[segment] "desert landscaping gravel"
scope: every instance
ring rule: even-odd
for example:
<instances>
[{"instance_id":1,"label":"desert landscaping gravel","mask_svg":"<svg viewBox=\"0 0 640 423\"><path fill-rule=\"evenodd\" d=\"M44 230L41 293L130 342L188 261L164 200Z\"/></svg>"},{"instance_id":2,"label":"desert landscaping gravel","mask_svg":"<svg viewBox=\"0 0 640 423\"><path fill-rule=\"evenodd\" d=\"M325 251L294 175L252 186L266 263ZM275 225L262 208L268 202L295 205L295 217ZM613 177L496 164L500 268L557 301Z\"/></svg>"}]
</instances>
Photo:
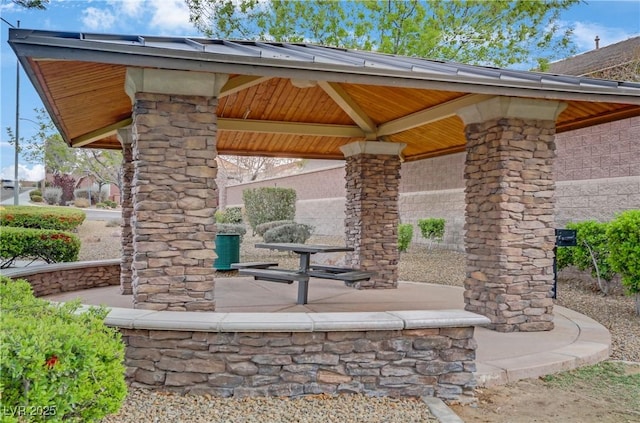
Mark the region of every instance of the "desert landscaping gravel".
<instances>
[{"instance_id":1,"label":"desert landscaping gravel","mask_svg":"<svg viewBox=\"0 0 640 423\"><path fill-rule=\"evenodd\" d=\"M329 397L325 396L295 399L280 399L276 398L235 400L175 395L132 389L121 414L103 420L110 422L219 421L230 422L276 421L289 422L326 422L330 421L359 422L399 422L428 421L431 417L425 404L419 401L370 398L356 395ZM612 334L611 359L640 362L640 317L635 315L633 298L622 295L620 288L605 297L594 289L595 283L589 275L572 271L560 273L557 304L575 310L592 318L606 327ZM429 248L414 244L407 253L402 253L399 268L400 280L462 286L465 275L465 258L462 252ZM79 260L92 260L120 258L119 227L106 227L105 222L87 221L79 229L78 233L83 241ZM243 261L277 260L281 266L295 268L298 262L297 256L253 248L253 243L262 241L248 234L241 245L241 257ZM340 245L345 242L339 237L313 237L307 242ZM220 275L226 277L231 275L227 272Z\"/></svg>"}]
</instances>

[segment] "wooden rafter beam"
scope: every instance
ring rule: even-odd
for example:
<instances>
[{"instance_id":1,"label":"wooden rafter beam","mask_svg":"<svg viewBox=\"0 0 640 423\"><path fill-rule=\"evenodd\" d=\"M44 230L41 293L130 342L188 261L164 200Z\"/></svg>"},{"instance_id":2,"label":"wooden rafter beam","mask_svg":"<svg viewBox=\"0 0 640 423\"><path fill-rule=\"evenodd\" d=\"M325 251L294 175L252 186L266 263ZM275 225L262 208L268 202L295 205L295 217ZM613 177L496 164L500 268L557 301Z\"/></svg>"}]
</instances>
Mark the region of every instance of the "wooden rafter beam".
<instances>
[{"instance_id":1,"label":"wooden rafter beam","mask_svg":"<svg viewBox=\"0 0 640 423\"><path fill-rule=\"evenodd\" d=\"M290 134L316 136L324 136L350 138L357 137L364 138L365 135L361 129L353 125L342 125L320 124L289 122L240 119L222 118L217 119L218 129L222 130L242 132L275 133L273 134Z\"/></svg>"},{"instance_id":2,"label":"wooden rafter beam","mask_svg":"<svg viewBox=\"0 0 640 423\"><path fill-rule=\"evenodd\" d=\"M244 75L240 75L228 80L222 88L219 97L221 98L235 93L259 84L268 80L272 77L265 77Z\"/></svg>"},{"instance_id":3,"label":"wooden rafter beam","mask_svg":"<svg viewBox=\"0 0 640 423\"><path fill-rule=\"evenodd\" d=\"M318 81L318 85L326 92L341 109L345 111L356 124L366 135L367 139L376 139L376 125L348 93L337 83L322 81Z\"/></svg>"},{"instance_id":4,"label":"wooden rafter beam","mask_svg":"<svg viewBox=\"0 0 640 423\"><path fill-rule=\"evenodd\" d=\"M93 143L109 136L116 134L117 130L123 128L132 124L132 118L127 118L120 121L102 128L95 130L77 137L70 140L70 147L82 147Z\"/></svg>"},{"instance_id":5,"label":"wooden rafter beam","mask_svg":"<svg viewBox=\"0 0 640 423\"><path fill-rule=\"evenodd\" d=\"M426 125L455 115L456 111L461 108L493 97L492 95L476 94L471 95L467 95L411 114L379 125L377 131L378 137L391 135L415 128L416 127Z\"/></svg>"}]
</instances>

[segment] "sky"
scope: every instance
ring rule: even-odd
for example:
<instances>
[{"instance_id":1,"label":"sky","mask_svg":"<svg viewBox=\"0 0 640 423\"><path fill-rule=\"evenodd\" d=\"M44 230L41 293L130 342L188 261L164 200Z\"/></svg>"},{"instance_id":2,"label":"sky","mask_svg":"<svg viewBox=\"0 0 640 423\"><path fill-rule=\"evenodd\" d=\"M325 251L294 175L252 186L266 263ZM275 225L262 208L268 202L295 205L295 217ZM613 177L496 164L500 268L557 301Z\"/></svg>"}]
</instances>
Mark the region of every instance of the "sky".
<instances>
[{"instance_id":1,"label":"sky","mask_svg":"<svg viewBox=\"0 0 640 423\"><path fill-rule=\"evenodd\" d=\"M9 0L0 0L0 16L13 25L20 21L20 28L60 31L147 35L182 36L201 36L189 21L189 12L184 0L51 0L45 11L30 10L19 7ZM599 35L601 47L640 35L640 0L599 0L582 2L561 14L562 25L574 27L573 39L579 53L591 50L595 47L594 38ZM9 142L6 128L10 127L15 133L16 107L16 57L7 43L9 25L2 21L0 30L1 80L0 176L4 179L13 179L15 166L15 149ZM20 70L19 124L20 138L29 139L37 130L35 109L43 107L33 87L24 72ZM44 169L41 164L28 163L20 157L18 166L20 179L37 180L42 178Z\"/></svg>"}]
</instances>

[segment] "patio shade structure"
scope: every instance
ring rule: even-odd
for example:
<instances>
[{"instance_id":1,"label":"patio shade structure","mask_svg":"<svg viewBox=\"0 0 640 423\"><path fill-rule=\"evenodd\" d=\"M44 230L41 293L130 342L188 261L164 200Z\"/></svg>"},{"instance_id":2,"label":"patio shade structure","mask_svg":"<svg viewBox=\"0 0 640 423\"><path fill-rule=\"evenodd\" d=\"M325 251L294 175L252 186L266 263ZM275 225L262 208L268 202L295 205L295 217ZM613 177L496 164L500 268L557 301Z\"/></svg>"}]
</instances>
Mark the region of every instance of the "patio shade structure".
<instances>
[{"instance_id":1,"label":"patio shade structure","mask_svg":"<svg viewBox=\"0 0 640 423\"><path fill-rule=\"evenodd\" d=\"M56 32L14 28L8 40L66 142L73 147L122 149L125 157L125 179L129 185L124 194L123 266L123 292L133 291L137 307L170 310L213 310L213 213L217 207L215 158L217 154L307 158L346 159L347 198L345 228L348 245L355 249L351 263L378 275L362 288L393 288L397 286L397 204L400 163L465 151L467 277L465 283L466 309L488 316L494 329L503 331L552 329L551 285L554 236L552 171L555 133L640 115L640 84L475 66L313 45L189 38Z\"/></svg>"}]
</instances>

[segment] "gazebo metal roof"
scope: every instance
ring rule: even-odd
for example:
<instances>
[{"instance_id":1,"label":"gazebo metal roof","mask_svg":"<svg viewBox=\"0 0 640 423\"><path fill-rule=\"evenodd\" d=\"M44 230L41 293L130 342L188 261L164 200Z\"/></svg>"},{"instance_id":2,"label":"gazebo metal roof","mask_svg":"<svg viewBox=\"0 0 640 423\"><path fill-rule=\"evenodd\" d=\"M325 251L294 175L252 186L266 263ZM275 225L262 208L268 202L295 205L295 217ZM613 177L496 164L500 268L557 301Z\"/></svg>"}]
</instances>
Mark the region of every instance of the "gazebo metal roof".
<instances>
[{"instance_id":1,"label":"gazebo metal roof","mask_svg":"<svg viewBox=\"0 0 640 423\"><path fill-rule=\"evenodd\" d=\"M640 115L640 84L468 65L314 45L190 38L58 32L23 29L10 29L9 41L66 142L71 146L94 148L121 148L115 130L131 124L131 101L125 91L126 67L152 68L229 74L229 79L222 89L218 109L218 150L219 154L338 159L343 157L338 147L354 141L379 139L407 144L404 154L406 161L464 151L465 141L462 121L455 115L456 109L496 96L508 96L565 101L568 107L556 119L558 132Z\"/></svg>"}]
</instances>

